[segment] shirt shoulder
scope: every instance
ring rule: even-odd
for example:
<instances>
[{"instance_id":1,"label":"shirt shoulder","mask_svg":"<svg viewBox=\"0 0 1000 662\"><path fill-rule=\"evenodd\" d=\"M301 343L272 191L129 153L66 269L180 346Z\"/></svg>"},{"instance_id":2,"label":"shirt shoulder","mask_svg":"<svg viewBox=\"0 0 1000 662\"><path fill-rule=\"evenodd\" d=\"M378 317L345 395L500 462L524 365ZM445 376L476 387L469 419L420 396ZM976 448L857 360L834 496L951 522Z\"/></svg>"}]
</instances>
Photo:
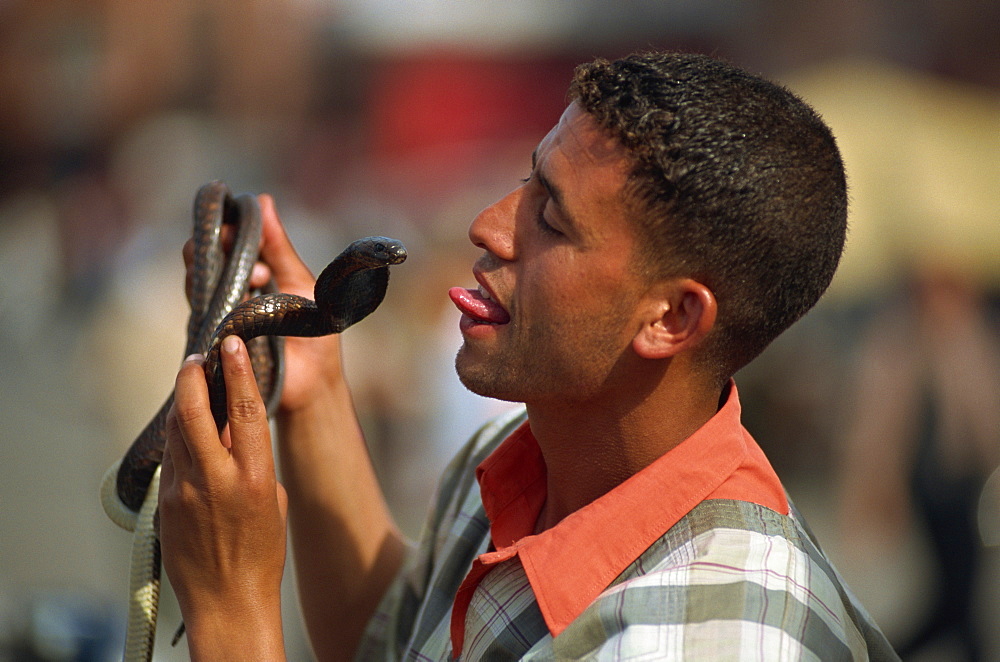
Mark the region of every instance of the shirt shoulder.
<instances>
[{"instance_id":1,"label":"shirt shoulder","mask_svg":"<svg viewBox=\"0 0 1000 662\"><path fill-rule=\"evenodd\" d=\"M454 521L470 508L481 509L482 505L475 476L475 469L488 456L510 435L527 420L526 410L522 407L500 415L484 424L457 453L445 468L437 487L431 510L420 536L420 544L426 544L429 538L440 537L447 534Z\"/></svg>"},{"instance_id":2,"label":"shirt shoulder","mask_svg":"<svg viewBox=\"0 0 1000 662\"><path fill-rule=\"evenodd\" d=\"M791 659L898 660L890 645L816 544L795 509L785 516L757 504L732 500L708 500L698 505L637 559L563 633L550 641L555 659L627 659L646 656L657 659Z\"/></svg>"},{"instance_id":3,"label":"shirt shoulder","mask_svg":"<svg viewBox=\"0 0 1000 662\"><path fill-rule=\"evenodd\" d=\"M438 647L443 654L450 650L447 625L453 597L473 558L484 551L489 532L489 523L484 512L473 469L527 419L524 409L519 408L496 417L482 426L458 452L443 472L430 513L417 540L411 547L400 572L387 590L367 628L355 658L359 660L399 660L412 650Z\"/></svg>"}]
</instances>

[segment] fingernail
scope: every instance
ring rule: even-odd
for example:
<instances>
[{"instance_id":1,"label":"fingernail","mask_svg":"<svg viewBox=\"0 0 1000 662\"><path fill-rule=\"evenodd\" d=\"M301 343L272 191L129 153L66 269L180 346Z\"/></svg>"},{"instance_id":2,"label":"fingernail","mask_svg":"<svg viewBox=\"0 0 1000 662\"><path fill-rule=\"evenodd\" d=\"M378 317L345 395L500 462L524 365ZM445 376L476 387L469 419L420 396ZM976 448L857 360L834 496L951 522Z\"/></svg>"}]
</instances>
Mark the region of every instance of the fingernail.
<instances>
[{"instance_id":1,"label":"fingernail","mask_svg":"<svg viewBox=\"0 0 1000 662\"><path fill-rule=\"evenodd\" d=\"M199 364L203 363L204 359L203 354L197 353L193 353L188 356L184 359L184 363L195 363Z\"/></svg>"},{"instance_id":2,"label":"fingernail","mask_svg":"<svg viewBox=\"0 0 1000 662\"><path fill-rule=\"evenodd\" d=\"M231 335L225 338L222 343L222 350L230 354L236 353L239 347L239 342L237 336Z\"/></svg>"}]
</instances>

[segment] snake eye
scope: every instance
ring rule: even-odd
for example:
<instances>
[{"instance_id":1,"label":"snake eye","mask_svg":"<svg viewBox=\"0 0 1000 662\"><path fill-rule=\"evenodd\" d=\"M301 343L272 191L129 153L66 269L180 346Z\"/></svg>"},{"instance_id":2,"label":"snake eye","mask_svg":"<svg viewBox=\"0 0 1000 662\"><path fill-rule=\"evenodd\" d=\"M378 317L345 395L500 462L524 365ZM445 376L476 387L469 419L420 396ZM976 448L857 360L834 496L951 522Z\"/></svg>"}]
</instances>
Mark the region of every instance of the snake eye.
<instances>
[{"instance_id":1,"label":"snake eye","mask_svg":"<svg viewBox=\"0 0 1000 662\"><path fill-rule=\"evenodd\" d=\"M381 243L376 243L374 247L375 251L380 253L385 251L385 245Z\"/></svg>"}]
</instances>

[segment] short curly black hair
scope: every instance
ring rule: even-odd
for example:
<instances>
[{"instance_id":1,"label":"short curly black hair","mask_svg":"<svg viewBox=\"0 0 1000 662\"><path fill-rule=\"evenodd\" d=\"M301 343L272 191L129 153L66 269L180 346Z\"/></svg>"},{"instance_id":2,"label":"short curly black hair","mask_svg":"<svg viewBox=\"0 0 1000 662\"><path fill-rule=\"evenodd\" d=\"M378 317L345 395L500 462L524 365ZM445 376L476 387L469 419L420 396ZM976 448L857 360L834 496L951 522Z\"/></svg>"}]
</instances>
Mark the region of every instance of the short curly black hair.
<instances>
[{"instance_id":1,"label":"short curly black hair","mask_svg":"<svg viewBox=\"0 0 1000 662\"><path fill-rule=\"evenodd\" d=\"M844 247L847 224L847 186L843 163L831 131L814 110L787 89L720 60L699 54L651 53L634 55L612 62L602 59L577 67L568 95L624 144L636 161L624 194L638 221L642 264L658 278L691 277L712 289L719 307L716 327L699 352L712 376L721 383L762 352L765 347L816 303L831 281Z\"/></svg>"}]
</instances>

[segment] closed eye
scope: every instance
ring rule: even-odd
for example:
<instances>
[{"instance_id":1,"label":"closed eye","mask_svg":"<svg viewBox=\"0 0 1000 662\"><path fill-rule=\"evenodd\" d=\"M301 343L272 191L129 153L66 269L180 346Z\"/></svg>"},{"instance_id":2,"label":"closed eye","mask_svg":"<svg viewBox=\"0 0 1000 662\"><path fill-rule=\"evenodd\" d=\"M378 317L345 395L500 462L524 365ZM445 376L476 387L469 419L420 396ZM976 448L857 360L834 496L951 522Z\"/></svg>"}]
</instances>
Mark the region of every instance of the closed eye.
<instances>
[{"instance_id":1,"label":"closed eye","mask_svg":"<svg viewBox=\"0 0 1000 662\"><path fill-rule=\"evenodd\" d=\"M537 152L532 154L532 169L528 176L520 180L522 184L527 184L535 180L545 191L545 199L541 204L536 215L536 224L543 233L554 237L559 236L565 236L563 232L554 227L545 220L544 215L545 210L549 204L554 204L557 209L561 209L561 192L550 184L547 178L537 169Z\"/></svg>"},{"instance_id":2,"label":"closed eye","mask_svg":"<svg viewBox=\"0 0 1000 662\"><path fill-rule=\"evenodd\" d=\"M537 224L539 228L544 234L548 234L554 236L562 236L563 233L558 230L546 222L543 214L539 214L537 220Z\"/></svg>"},{"instance_id":3,"label":"closed eye","mask_svg":"<svg viewBox=\"0 0 1000 662\"><path fill-rule=\"evenodd\" d=\"M548 200L543 204L542 204L536 215L536 223L542 233L554 236L563 236L562 232L550 224L545 218L545 210L548 204Z\"/></svg>"}]
</instances>

